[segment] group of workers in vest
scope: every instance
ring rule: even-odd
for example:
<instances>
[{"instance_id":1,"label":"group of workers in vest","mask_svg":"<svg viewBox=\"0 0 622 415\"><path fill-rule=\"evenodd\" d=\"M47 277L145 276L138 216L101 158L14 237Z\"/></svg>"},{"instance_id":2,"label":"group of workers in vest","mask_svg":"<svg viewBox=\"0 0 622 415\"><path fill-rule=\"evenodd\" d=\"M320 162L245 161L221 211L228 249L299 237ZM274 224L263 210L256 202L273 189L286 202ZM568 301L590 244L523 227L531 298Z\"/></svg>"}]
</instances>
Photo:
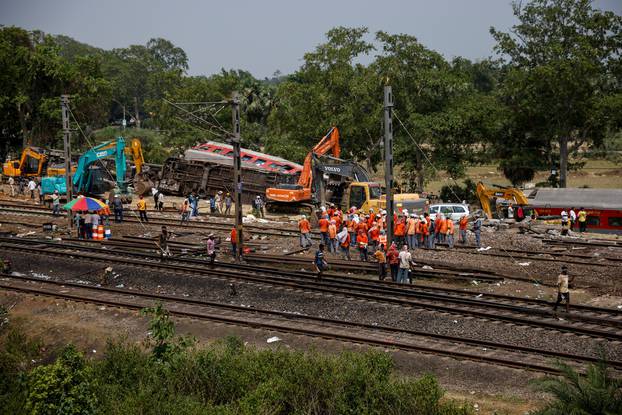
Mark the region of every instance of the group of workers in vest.
<instances>
[{"instance_id":1,"label":"group of workers in vest","mask_svg":"<svg viewBox=\"0 0 622 415\"><path fill-rule=\"evenodd\" d=\"M386 258L381 258L375 253L382 250L382 257L385 252L390 252L390 247L387 243L387 214L385 210L380 210L377 214L371 208L369 213L364 213L353 207L344 214L340 208L332 205L322 209L318 223L322 246L335 255L341 254L344 259L351 260L350 249L353 245L358 252L360 260L369 261L370 251L378 262L383 261L386 265ZM466 245L468 218L465 214L456 225L450 217L445 217L439 214L434 221L427 213L420 215L403 210L399 213L394 213L393 228L394 240L392 245L411 251L417 248L435 249L436 244L447 244L450 249L454 246L454 235L457 228L459 230L460 242ZM312 246L311 231L311 225L307 217L303 216L298 224L300 232L300 247L305 248ZM476 237L477 246L480 247L480 239L481 219L476 216L472 229ZM389 265L393 265L390 256L389 254Z\"/></svg>"}]
</instances>

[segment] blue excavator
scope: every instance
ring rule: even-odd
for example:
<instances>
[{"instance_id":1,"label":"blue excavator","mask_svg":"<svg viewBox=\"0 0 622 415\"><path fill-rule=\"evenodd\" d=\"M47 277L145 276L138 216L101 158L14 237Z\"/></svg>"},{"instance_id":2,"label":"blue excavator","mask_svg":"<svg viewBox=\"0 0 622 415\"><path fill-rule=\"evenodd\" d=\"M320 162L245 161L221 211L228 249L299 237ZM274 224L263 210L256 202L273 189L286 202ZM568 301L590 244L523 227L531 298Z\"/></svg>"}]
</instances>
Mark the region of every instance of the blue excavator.
<instances>
[{"instance_id":1,"label":"blue excavator","mask_svg":"<svg viewBox=\"0 0 622 415\"><path fill-rule=\"evenodd\" d=\"M125 198L131 198L131 190L129 186L129 182L126 178L127 167L126 162L126 153L132 154L136 168L136 173L140 173L144 163L140 141L136 139L131 140L131 147L126 147L124 137L119 137L114 140L108 141L100 144L87 151L79 158L77 167L72 179L74 193L107 198L107 193L111 191ZM50 176L42 178L42 194L50 194L57 190L62 195L66 194L66 184L63 176ZM114 158L115 164L115 177L113 182L103 159Z\"/></svg>"}]
</instances>

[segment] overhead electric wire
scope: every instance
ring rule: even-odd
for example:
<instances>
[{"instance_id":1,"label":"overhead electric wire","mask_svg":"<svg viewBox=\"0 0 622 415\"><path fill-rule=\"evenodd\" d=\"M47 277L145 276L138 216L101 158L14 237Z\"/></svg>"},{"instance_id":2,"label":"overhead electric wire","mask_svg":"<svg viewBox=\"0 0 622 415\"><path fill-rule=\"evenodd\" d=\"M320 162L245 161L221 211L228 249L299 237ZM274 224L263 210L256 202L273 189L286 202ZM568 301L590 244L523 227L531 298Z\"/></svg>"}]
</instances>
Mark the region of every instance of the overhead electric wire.
<instances>
[{"instance_id":1,"label":"overhead electric wire","mask_svg":"<svg viewBox=\"0 0 622 415\"><path fill-rule=\"evenodd\" d=\"M440 172L417 142L401 120L394 109L393 113L395 117L404 130L419 150L424 156L426 160L435 171L437 175ZM532 281L537 282L538 280L532 276L527 268L519 265L519 266ZM519 264L517 260L511 255L511 253L504 249L502 245L499 245L499 248L505 252L508 256L513 261L517 264ZM460 200L450 185L449 188L456 198ZM457 186L458 184L455 180L450 174L450 178Z\"/></svg>"},{"instance_id":2,"label":"overhead electric wire","mask_svg":"<svg viewBox=\"0 0 622 415\"><path fill-rule=\"evenodd\" d=\"M71 109L70 105L67 105L68 112L71 116L76 124L79 132L82 134L91 150L95 152L93 144L86 134L82 130L78 121ZM137 219L138 223L140 223L146 233L148 230L145 225L140 219L136 212L130 203L130 211ZM100 159L98 159L102 167L106 170L110 177L113 177L112 173L105 165ZM155 244L162 253L165 253L158 241L154 241Z\"/></svg>"}]
</instances>

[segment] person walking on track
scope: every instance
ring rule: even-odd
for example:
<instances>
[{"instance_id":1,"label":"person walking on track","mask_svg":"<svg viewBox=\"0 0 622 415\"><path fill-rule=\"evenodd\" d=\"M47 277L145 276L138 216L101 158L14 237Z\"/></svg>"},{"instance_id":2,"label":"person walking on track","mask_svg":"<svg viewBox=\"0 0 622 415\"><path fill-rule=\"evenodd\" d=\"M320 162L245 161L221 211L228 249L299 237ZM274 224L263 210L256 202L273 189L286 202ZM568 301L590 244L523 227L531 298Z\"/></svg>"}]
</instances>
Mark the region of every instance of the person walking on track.
<instances>
[{"instance_id":1,"label":"person walking on track","mask_svg":"<svg viewBox=\"0 0 622 415\"><path fill-rule=\"evenodd\" d=\"M214 235L209 233L208 238L206 244L206 249L208 258L211 260L209 261L210 265L214 264L216 253L215 248L215 244Z\"/></svg>"},{"instance_id":2,"label":"person walking on track","mask_svg":"<svg viewBox=\"0 0 622 415\"><path fill-rule=\"evenodd\" d=\"M482 220L479 214L476 214L472 229L475 235L476 246L479 248L481 247L481 232Z\"/></svg>"},{"instance_id":3,"label":"person walking on track","mask_svg":"<svg viewBox=\"0 0 622 415\"><path fill-rule=\"evenodd\" d=\"M374 253L374 257L377 261L378 262L378 266L379 280L383 281L386 277L386 256L384 250L384 245L380 244L378 248Z\"/></svg>"},{"instance_id":4,"label":"person walking on track","mask_svg":"<svg viewBox=\"0 0 622 415\"><path fill-rule=\"evenodd\" d=\"M305 215L303 215L301 220L299 221L298 225L300 232L300 245L302 248L306 248L312 245L310 234L310 223L307 219Z\"/></svg>"},{"instance_id":5,"label":"person walking on track","mask_svg":"<svg viewBox=\"0 0 622 415\"><path fill-rule=\"evenodd\" d=\"M137 209L139 213L140 220L143 221L148 222L147 213L147 206L143 196L141 194L137 203Z\"/></svg>"},{"instance_id":6,"label":"person walking on track","mask_svg":"<svg viewBox=\"0 0 622 415\"><path fill-rule=\"evenodd\" d=\"M189 218L190 212L189 199L185 198L180 209L181 217L180 226L184 224L185 221L187 223Z\"/></svg>"},{"instance_id":7,"label":"person walking on track","mask_svg":"<svg viewBox=\"0 0 622 415\"><path fill-rule=\"evenodd\" d=\"M37 185L36 185L35 181L31 178L28 183L27 187L30 192L30 197L33 201L34 199L34 193Z\"/></svg>"},{"instance_id":8,"label":"person walking on track","mask_svg":"<svg viewBox=\"0 0 622 415\"><path fill-rule=\"evenodd\" d=\"M167 257L171 256L168 245L168 241L170 237L170 236L167 230L166 226L162 226L161 230L161 234L159 235L158 246L160 254L160 258L161 262L165 257Z\"/></svg>"},{"instance_id":9,"label":"person walking on track","mask_svg":"<svg viewBox=\"0 0 622 415\"><path fill-rule=\"evenodd\" d=\"M9 177L8 180L8 184L10 188L12 198L13 197L15 196L15 189L14 185L15 181L13 177Z\"/></svg>"},{"instance_id":10,"label":"person walking on track","mask_svg":"<svg viewBox=\"0 0 622 415\"><path fill-rule=\"evenodd\" d=\"M562 300L565 300L565 304L566 312L569 312L570 297L569 286L574 281L574 277L569 278L567 266L563 265L561 269L561 273L558 275L557 286L557 299L553 309L555 313Z\"/></svg>"},{"instance_id":11,"label":"person walking on track","mask_svg":"<svg viewBox=\"0 0 622 415\"><path fill-rule=\"evenodd\" d=\"M396 282L398 277L399 265L399 252L396 247L395 243L392 243L387 253L387 261L389 265L391 273L391 277L392 281Z\"/></svg>"},{"instance_id":12,"label":"person walking on track","mask_svg":"<svg viewBox=\"0 0 622 415\"><path fill-rule=\"evenodd\" d=\"M409 275L410 267L412 260L412 256L408 249L408 245L403 245L402 250L399 254L398 259L399 257L399 265L398 278L397 283L403 284L407 282Z\"/></svg>"},{"instance_id":13,"label":"person walking on track","mask_svg":"<svg viewBox=\"0 0 622 415\"><path fill-rule=\"evenodd\" d=\"M325 258L324 251L324 244L320 243L317 250L315 254L314 263L316 270L318 279L321 279L323 272L328 269L328 264Z\"/></svg>"}]
</instances>

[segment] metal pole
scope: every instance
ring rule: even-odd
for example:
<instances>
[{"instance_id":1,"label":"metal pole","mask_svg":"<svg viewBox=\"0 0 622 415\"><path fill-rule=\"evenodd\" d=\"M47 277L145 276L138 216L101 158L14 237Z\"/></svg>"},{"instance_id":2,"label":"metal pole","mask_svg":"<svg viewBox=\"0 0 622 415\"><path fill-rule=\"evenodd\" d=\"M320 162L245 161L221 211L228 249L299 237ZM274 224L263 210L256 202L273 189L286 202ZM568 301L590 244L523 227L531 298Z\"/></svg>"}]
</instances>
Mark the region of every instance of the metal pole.
<instances>
[{"instance_id":1,"label":"metal pole","mask_svg":"<svg viewBox=\"0 0 622 415\"><path fill-rule=\"evenodd\" d=\"M386 206L387 216L386 220L387 230L387 244L390 246L393 241L393 217L394 213L393 186L393 137L392 120L393 98L391 86L384 86L384 138L385 160L385 168Z\"/></svg>"},{"instance_id":2,"label":"metal pole","mask_svg":"<svg viewBox=\"0 0 622 415\"><path fill-rule=\"evenodd\" d=\"M137 97L134 97L135 116L136 122L136 128L141 128L141 122L139 114L138 104L138 100Z\"/></svg>"},{"instance_id":3,"label":"metal pole","mask_svg":"<svg viewBox=\"0 0 622 415\"><path fill-rule=\"evenodd\" d=\"M241 166L240 143L240 106L238 93L234 91L232 99L232 115L233 133L231 141L233 148L234 186L235 218L235 226L237 234L237 248L235 256L236 261L241 261L243 250L243 232L242 209L242 189Z\"/></svg>"},{"instance_id":4,"label":"metal pole","mask_svg":"<svg viewBox=\"0 0 622 415\"><path fill-rule=\"evenodd\" d=\"M70 129L68 111L69 99L69 95L61 95L62 124L65 164L65 178L67 202L72 201L72 186L71 163ZM70 210L67 215L68 219L68 227L71 229L73 225L73 216Z\"/></svg>"}]
</instances>

